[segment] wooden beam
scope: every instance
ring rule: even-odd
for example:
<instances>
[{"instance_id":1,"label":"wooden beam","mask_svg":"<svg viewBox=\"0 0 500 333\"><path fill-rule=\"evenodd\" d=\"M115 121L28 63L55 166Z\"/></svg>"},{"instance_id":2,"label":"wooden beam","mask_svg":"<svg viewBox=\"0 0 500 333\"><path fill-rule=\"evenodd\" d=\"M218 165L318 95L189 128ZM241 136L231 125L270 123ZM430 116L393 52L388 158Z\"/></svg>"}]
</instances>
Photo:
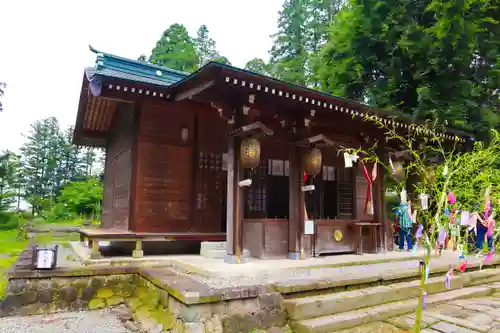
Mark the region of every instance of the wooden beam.
<instances>
[{"instance_id":1,"label":"wooden beam","mask_svg":"<svg viewBox=\"0 0 500 333\"><path fill-rule=\"evenodd\" d=\"M334 141L333 141L329 139L324 135L323 134L319 134L299 141L296 144L299 146L306 147L312 145L335 146L334 145Z\"/></svg>"},{"instance_id":2,"label":"wooden beam","mask_svg":"<svg viewBox=\"0 0 500 333\"><path fill-rule=\"evenodd\" d=\"M186 99L190 99L191 97L195 96L208 89L215 85L215 80L211 80L209 81L201 84L193 88L189 89L186 90L176 94L174 100L177 101L181 101Z\"/></svg>"},{"instance_id":3,"label":"wooden beam","mask_svg":"<svg viewBox=\"0 0 500 333\"><path fill-rule=\"evenodd\" d=\"M271 129L263 124L259 121L252 123L233 130L229 133L230 136L245 137L253 135L257 135L261 134L269 136L273 135L274 133Z\"/></svg>"}]
</instances>

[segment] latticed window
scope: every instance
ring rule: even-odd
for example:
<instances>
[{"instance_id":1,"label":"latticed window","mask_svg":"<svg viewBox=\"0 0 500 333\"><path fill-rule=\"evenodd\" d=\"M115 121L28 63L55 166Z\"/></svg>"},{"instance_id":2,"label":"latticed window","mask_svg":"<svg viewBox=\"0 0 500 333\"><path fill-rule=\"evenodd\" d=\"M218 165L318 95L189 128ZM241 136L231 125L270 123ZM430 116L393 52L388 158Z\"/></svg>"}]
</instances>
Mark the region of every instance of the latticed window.
<instances>
[{"instance_id":1,"label":"latticed window","mask_svg":"<svg viewBox=\"0 0 500 333\"><path fill-rule=\"evenodd\" d=\"M353 168L338 168L338 172L339 204L339 217L347 218L351 218L353 214L353 191L352 176Z\"/></svg>"},{"instance_id":2,"label":"latticed window","mask_svg":"<svg viewBox=\"0 0 500 333\"><path fill-rule=\"evenodd\" d=\"M252 178L252 185L248 188L247 193L247 210L246 215L249 217L264 217L266 212L267 193L266 184L266 179L268 171L267 168L267 162L261 160L258 167L254 169L250 170L245 170L245 178Z\"/></svg>"}]
</instances>

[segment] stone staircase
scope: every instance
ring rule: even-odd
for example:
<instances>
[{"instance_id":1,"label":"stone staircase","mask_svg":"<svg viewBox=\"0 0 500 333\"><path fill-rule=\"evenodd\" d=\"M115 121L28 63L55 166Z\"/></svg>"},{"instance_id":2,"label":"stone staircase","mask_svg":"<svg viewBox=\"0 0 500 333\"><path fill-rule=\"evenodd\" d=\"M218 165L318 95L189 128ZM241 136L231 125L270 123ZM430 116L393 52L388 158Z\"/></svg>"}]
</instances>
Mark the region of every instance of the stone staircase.
<instances>
[{"instance_id":1,"label":"stone staircase","mask_svg":"<svg viewBox=\"0 0 500 333\"><path fill-rule=\"evenodd\" d=\"M401 282L388 285L382 285L320 295L284 299L284 303L293 331L299 333L322 333L333 332L388 319L392 317L403 315L407 313L414 312L418 304L419 286L420 280ZM500 269L486 269L481 271L477 271L454 276L451 281L451 289L446 289L444 276L433 277L428 279L425 289L428 295L426 299L427 306L457 299L490 295L500 289L500 273Z\"/></svg>"}]
</instances>

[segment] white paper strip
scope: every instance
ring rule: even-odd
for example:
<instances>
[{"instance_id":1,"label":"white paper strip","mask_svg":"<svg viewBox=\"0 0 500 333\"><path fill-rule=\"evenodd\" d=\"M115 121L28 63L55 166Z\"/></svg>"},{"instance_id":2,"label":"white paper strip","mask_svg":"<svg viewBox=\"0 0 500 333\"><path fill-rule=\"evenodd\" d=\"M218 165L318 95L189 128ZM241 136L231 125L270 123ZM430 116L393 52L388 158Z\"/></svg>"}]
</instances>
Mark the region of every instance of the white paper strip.
<instances>
[{"instance_id":1,"label":"white paper strip","mask_svg":"<svg viewBox=\"0 0 500 333\"><path fill-rule=\"evenodd\" d=\"M460 225L468 225L468 222L470 217L470 213L466 211L463 211L461 212Z\"/></svg>"}]
</instances>

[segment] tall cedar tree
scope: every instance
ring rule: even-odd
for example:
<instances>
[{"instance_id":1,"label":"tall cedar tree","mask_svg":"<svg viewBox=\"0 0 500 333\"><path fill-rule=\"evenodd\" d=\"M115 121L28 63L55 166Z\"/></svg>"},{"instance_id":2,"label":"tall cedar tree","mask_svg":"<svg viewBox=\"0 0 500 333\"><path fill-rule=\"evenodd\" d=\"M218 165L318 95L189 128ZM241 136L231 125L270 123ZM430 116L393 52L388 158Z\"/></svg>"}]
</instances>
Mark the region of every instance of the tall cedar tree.
<instances>
[{"instance_id":1,"label":"tall cedar tree","mask_svg":"<svg viewBox=\"0 0 500 333\"><path fill-rule=\"evenodd\" d=\"M500 37L498 16L499 8L498 2L491 0L448 1L428 0L418 1L396 0L383 1L377 0L353 0L338 13L334 20L316 72L321 81L322 89L334 94L364 102L377 107L404 112L421 119L437 119L450 125L461 126L477 132L479 138L486 138L489 127L497 125L498 98L493 91L499 86L500 78L498 69Z\"/></svg>"},{"instance_id":2,"label":"tall cedar tree","mask_svg":"<svg viewBox=\"0 0 500 333\"><path fill-rule=\"evenodd\" d=\"M198 68L199 60L196 50L195 43L188 33L187 29L182 24L172 24L163 34L156 44L149 59L149 62L169 68L186 72L193 72Z\"/></svg>"},{"instance_id":3,"label":"tall cedar tree","mask_svg":"<svg viewBox=\"0 0 500 333\"><path fill-rule=\"evenodd\" d=\"M334 15L342 5L342 0L286 0L279 14L278 23L278 32L272 36L274 40L273 46L270 52L271 58L268 68L274 76L280 79L291 82L312 87L319 87L319 81L315 76L313 71L318 65L317 54L326 41L328 25Z\"/></svg>"}]
</instances>

